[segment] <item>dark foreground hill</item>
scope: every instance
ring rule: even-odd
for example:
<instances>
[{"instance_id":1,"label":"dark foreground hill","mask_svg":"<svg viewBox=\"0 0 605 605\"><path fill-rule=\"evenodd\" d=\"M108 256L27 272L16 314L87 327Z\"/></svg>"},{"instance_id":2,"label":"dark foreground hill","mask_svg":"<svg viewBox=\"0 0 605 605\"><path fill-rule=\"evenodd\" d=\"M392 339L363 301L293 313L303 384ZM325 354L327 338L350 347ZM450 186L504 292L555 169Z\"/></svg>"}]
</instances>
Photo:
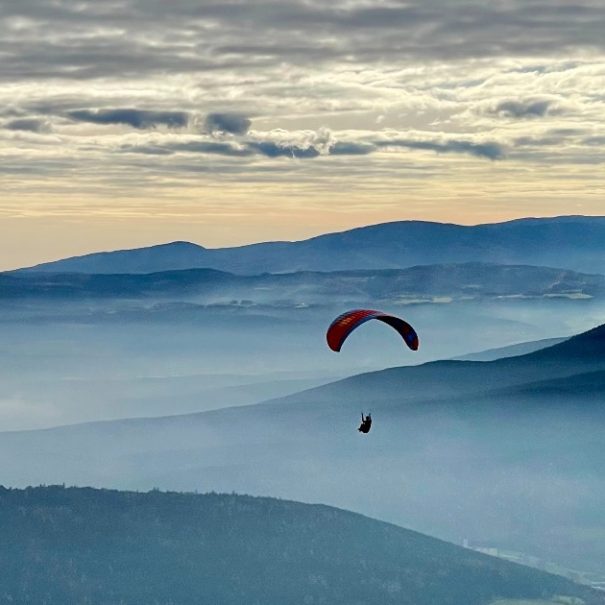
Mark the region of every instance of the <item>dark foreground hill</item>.
<instances>
[{"instance_id":1,"label":"dark foreground hill","mask_svg":"<svg viewBox=\"0 0 605 605\"><path fill-rule=\"evenodd\" d=\"M605 595L556 576L487 556L387 524L327 506L231 495L201 495L153 492L139 493L55 487L14 490L0 489L0 532L3 538L0 553L0 604L175 605L292 605L325 603L331 605L489 605L499 599L520 599L596 605L605 603Z\"/></svg>"},{"instance_id":2,"label":"dark foreground hill","mask_svg":"<svg viewBox=\"0 0 605 605\"><path fill-rule=\"evenodd\" d=\"M203 267L245 274L256 274L264 272L323 271L362 269L402 268L425 264L480 262L550 266L588 272L600 272L605 260L605 217L566 217L517 220L503 223L468 226L417 221L403 221L370 226L337 233L328 234L297 242L270 242L230 248L211 249L185 242L178 242L145 248L92 254L34 266L35 271L99 273L142 273Z\"/></svg>"}]
</instances>

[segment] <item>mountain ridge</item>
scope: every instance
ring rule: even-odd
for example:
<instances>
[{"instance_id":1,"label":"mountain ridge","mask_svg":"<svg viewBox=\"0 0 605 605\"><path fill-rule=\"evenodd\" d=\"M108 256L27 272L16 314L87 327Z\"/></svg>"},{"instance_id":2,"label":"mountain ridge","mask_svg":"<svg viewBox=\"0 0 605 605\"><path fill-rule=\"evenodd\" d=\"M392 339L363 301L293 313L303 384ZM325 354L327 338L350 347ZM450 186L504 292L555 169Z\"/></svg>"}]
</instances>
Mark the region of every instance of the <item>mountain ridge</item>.
<instances>
[{"instance_id":1,"label":"mountain ridge","mask_svg":"<svg viewBox=\"0 0 605 605\"><path fill-rule=\"evenodd\" d=\"M231 291L235 297L237 291L248 300L285 296L305 302L305 296L315 297L319 303L323 297L327 299L361 299L365 295L367 300L391 299L395 302L414 302L414 296L425 297L451 295L467 300L482 296L501 298L553 296L573 298L590 298L605 294L605 275L585 273L552 267L525 265L504 265L492 263L468 262L415 266L403 269L323 271L299 271L290 273L242 275L210 268L196 268L147 273L119 273L107 274L28 272L0 273L0 298L41 295L90 296L96 295L122 297L170 294L175 296L180 292L186 295L202 294L215 288L218 294L223 287L225 296Z\"/></svg>"},{"instance_id":2,"label":"mountain ridge","mask_svg":"<svg viewBox=\"0 0 605 605\"><path fill-rule=\"evenodd\" d=\"M425 221L396 221L314 236L305 240L264 242L224 248L209 248L185 242L164 244L137 249L95 253L37 265L21 270L52 271L75 271L89 273L134 272L150 272L164 269L206 267L246 274L306 270L322 270L400 268L421 264L434 264L448 259L458 262L476 260L479 253L481 260L508 264L521 263L558 266L575 270L590 271L605 260L605 217L562 216L564 217L516 219L512 221L469 226ZM167 250L176 254L160 255Z\"/></svg>"},{"instance_id":3,"label":"mountain ridge","mask_svg":"<svg viewBox=\"0 0 605 605\"><path fill-rule=\"evenodd\" d=\"M535 341L526 341L470 353L455 357L454 360L471 361L493 361L498 359L523 355L564 341L567 337L551 337L553 338L542 339Z\"/></svg>"}]
</instances>

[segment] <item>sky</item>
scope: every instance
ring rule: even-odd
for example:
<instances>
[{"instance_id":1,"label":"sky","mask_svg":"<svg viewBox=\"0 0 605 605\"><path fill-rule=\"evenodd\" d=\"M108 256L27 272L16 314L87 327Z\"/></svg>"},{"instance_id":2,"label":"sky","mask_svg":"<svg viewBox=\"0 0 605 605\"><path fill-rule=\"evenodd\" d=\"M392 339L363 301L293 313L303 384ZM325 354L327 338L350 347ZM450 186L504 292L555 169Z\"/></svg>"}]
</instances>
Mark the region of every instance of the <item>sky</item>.
<instances>
[{"instance_id":1,"label":"sky","mask_svg":"<svg viewBox=\"0 0 605 605\"><path fill-rule=\"evenodd\" d=\"M0 268L11 268L85 252L186 239L212 247L278 239L299 239L321 233L392 220L419 219L474 224L527 216L605 213L605 4L600 0L414 0L410 1L304 0L105 0L96 2L56 0L0 0Z\"/></svg>"}]
</instances>

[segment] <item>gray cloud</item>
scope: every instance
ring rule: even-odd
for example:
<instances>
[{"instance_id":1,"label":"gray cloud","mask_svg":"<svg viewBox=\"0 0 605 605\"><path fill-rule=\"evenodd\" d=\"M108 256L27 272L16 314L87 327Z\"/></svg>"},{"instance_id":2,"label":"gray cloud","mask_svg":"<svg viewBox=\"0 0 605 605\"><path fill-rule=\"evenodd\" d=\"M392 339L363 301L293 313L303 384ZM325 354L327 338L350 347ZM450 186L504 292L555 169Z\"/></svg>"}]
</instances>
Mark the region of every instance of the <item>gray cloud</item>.
<instances>
[{"instance_id":1,"label":"gray cloud","mask_svg":"<svg viewBox=\"0 0 605 605\"><path fill-rule=\"evenodd\" d=\"M491 109L490 113L501 117L514 118L531 118L542 117L552 113L554 103L550 100L508 100L499 102L496 106Z\"/></svg>"},{"instance_id":2,"label":"gray cloud","mask_svg":"<svg viewBox=\"0 0 605 605\"><path fill-rule=\"evenodd\" d=\"M193 153L203 153L237 157L244 157L252 155L253 151L247 147L223 142L205 141L196 142L197 141L176 143L171 146L172 151L178 152L179 151Z\"/></svg>"},{"instance_id":3,"label":"gray cloud","mask_svg":"<svg viewBox=\"0 0 605 605\"><path fill-rule=\"evenodd\" d=\"M238 143L203 140L167 143L163 145L154 144L136 145L123 145L121 149L127 152L155 155L167 155L179 152L209 154L237 157L248 157L254 155L259 155L269 158L313 159L325 154L334 156L345 155L367 155L377 151L398 148L416 149L433 151L437 153L459 153L492 160L503 159L505 152L503 146L495 142L478 143L464 140L431 141L427 140L383 139L370 142L339 141L326 141L324 132L318 141L306 144L268 140L242 141Z\"/></svg>"},{"instance_id":4,"label":"gray cloud","mask_svg":"<svg viewBox=\"0 0 605 605\"><path fill-rule=\"evenodd\" d=\"M68 112L67 116L73 120L105 125L116 124L121 124L128 125L137 129L147 129L162 125L170 127L182 127L187 126L189 119L189 113L178 111L155 111L141 110L130 108L118 108L116 109L82 110L76 110Z\"/></svg>"},{"instance_id":5,"label":"gray cloud","mask_svg":"<svg viewBox=\"0 0 605 605\"><path fill-rule=\"evenodd\" d=\"M25 131L39 133L47 133L51 131L51 125L47 120L35 118L21 118L19 119L15 119L4 124L3 127L10 130L21 131Z\"/></svg>"},{"instance_id":6,"label":"gray cloud","mask_svg":"<svg viewBox=\"0 0 605 605\"><path fill-rule=\"evenodd\" d=\"M201 140L199 141L175 142L162 145L158 144L130 145L122 145L120 149L124 152L145 154L152 155L171 155L180 152L218 155L236 157L244 157L254 155L255 152L250 148L237 145L226 142L220 142Z\"/></svg>"},{"instance_id":7,"label":"gray cloud","mask_svg":"<svg viewBox=\"0 0 605 605\"><path fill-rule=\"evenodd\" d=\"M330 147L329 152L332 155L366 155L376 151L376 146L371 144L350 142L338 142Z\"/></svg>"},{"instance_id":8,"label":"gray cloud","mask_svg":"<svg viewBox=\"0 0 605 605\"><path fill-rule=\"evenodd\" d=\"M544 135L542 136L526 136L514 138L514 146L519 148L528 147L551 147L560 146L564 141L566 137Z\"/></svg>"},{"instance_id":9,"label":"gray cloud","mask_svg":"<svg viewBox=\"0 0 605 605\"><path fill-rule=\"evenodd\" d=\"M178 152L193 153L239 157L249 157L255 155L259 155L269 158L277 158L282 157L300 159L316 158L321 154L320 150L312 145L305 147L292 144L284 144L271 141L257 141L245 142L238 145L228 142L220 142L201 140L200 141L174 142L163 145L125 145L121 147L122 151L136 153L140 153L152 155L170 155Z\"/></svg>"},{"instance_id":10,"label":"gray cloud","mask_svg":"<svg viewBox=\"0 0 605 605\"><path fill-rule=\"evenodd\" d=\"M313 179L354 162L359 175L398 173L405 160L421 166L446 166L446 159L425 153L402 153L403 149L467 156L469 161L510 159L509 167L518 162L578 161L580 154L594 153L603 120L603 97L594 84L602 75L605 47L605 7L601 0L500 0L490 3L477 0L335 0L329 3L313 0L173 0L168 11L163 0L119 0L109 3L25 0L0 0L0 132L5 156L14 152L26 161L55 156L81 158L91 151L116 170L147 160L142 154L161 156L148 169L176 164L197 171L219 165L240 174L284 171L286 162L268 161L274 158L310 160L324 156L323 161L290 163L289 178ZM43 117L58 137L18 135L5 129L44 132ZM544 132L548 126L583 128L583 133ZM321 139L322 126L334 133ZM109 123L130 128L108 128Z\"/></svg>"},{"instance_id":11,"label":"gray cloud","mask_svg":"<svg viewBox=\"0 0 605 605\"><path fill-rule=\"evenodd\" d=\"M591 146L601 147L605 147L605 135L600 135L602 136L593 136L585 138L582 142L586 145Z\"/></svg>"},{"instance_id":12,"label":"gray cloud","mask_svg":"<svg viewBox=\"0 0 605 605\"><path fill-rule=\"evenodd\" d=\"M426 150L433 151L437 153L455 153L468 154L476 157L494 160L502 159L505 155L505 150L503 146L495 142L477 143L469 141L455 139L441 142L422 140L413 140L396 139L392 140L377 140L370 143L339 142L330 147L329 154L334 155L366 155L374 152L379 149L392 148L402 148Z\"/></svg>"},{"instance_id":13,"label":"gray cloud","mask_svg":"<svg viewBox=\"0 0 605 605\"><path fill-rule=\"evenodd\" d=\"M120 151L127 153L132 153L148 155L168 156L174 154L175 150L167 146L148 144L137 145L129 144L120 145Z\"/></svg>"},{"instance_id":14,"label":"gray cloud","mask_svg":"<svg viewBox=\"0 0 605 605\"><path fill-rule=\"evenodd\" d=\"M243 135L247 133L251 125L251 120L246 116L242 114L230 112L212 113L208 114L205 120L205 127L207 131L211 133L216 132L220 132L239 135Z\"/></svg>"},{"instance_id":15,"label":"gray cloud","mask_svg":"<svg viewBox=\"0 0 605 605\"><path fill-rule=\"evenodd\" d=\"M517 137L513 142L515 147L559 147L568 142L580 142L583 144L588 144L586 138L581 139L587 134L586 130L578 128L554 128L533 136L526 135L521 137Z\"/></svg>"},{"instance_id":16,"label":"gray cloud","mask_svg":"<svg viewBox=\"0 0 605 605\"><path fill-rule=\"evenodd\" d=\"M284 145L270 141L263 141L248 143L248 147L260 154L270 158L285 157L301 159L317 158L322 152L312 145L305 147L294 145Z\"/></svg>"},{"instance_id":17,"label":"gray cloud","mask_svg":"<svg viewBox=\"0 0 605 605\"><path fill-rule=\"evenodd\" d=\"M495 142L476 143L470 141L453 139L443 142L412 140L375 141L375 145L382 147L400 147L412 149L430 150L439 153L460 153L493 160L502 159L505 154L505 150L503 146Z\"/></svg>"},{"instance_id":18,"label":"gray cloud","mask_svg":"<svg viewBox=\"0 0 605 605\"><path fill-rule=\"evenodd\" d=\"M216 70L277 67L285 62L313 65L323 61L355 62L412 59L437 59L568 54L575 49L605 49L605 8L600 0L502 0L496 3L463 0L431 0L384 3L378 0L360 5L338 0L330 4L297 0L285 2L254 0L220 3L208 0L178 0L171 3L170 12L160 0L125 0L111 4L111 11L89 2L76 8L64 2L42 3L37 0L1 0L3 19L0 28L0 52L5 58L0 65L0 78L12 80L56 78L139 77L143 74L201 73ZM257 43L259 39L271 40L270 45Z\"/></svg>"}]
</instances>

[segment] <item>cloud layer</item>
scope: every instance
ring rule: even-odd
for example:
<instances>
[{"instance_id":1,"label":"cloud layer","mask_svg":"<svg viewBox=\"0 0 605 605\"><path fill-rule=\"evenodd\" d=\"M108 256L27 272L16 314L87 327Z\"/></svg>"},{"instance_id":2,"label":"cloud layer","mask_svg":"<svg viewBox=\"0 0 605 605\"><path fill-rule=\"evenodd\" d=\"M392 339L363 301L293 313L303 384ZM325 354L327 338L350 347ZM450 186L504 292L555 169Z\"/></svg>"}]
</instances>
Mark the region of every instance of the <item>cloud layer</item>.
<instances>
[{"instance_id":1,"label":"cloud layer","mask_svg":"<svg viewBox=\"0 0 605 605\"><path fill-rule=\"evenodd\" d=\"M241 211L257 197L277 214L282 200L311 207L318 195L334 201L340 196L365 212L375 204L395 207L402 200L417 199L417 214L438 215L440 208L455 206L461 217L489 217L493 207L501 214L544 214L549 204L578 213L604 200L605 116L605 7L600 0L504 0L488 3L471 0L347 0L234 0L224 3L207 0L111 0L103 3L25 0L0 0L0 189L0 217L84 215L101 211L106 216L141 216L133 199L144 196L146 213L171 213L170 205L196 198L198 206L179 211L187 220L198 213L217 214L204 191L229 200ZM57 200L66 205L61 211L48 200Z\"/></svg>"},{"instance_id":2,"label":"cloud layer","mask_svg":"<svg viewBox=\"0 0 605 605\"><path fill-rule=\"evenodd\" d=\"M147 129L162 125L170 127L183 127L187 125L189 120L189 116L186 112L178 111L158 111L140 110L132 108L120 108L116 109L82 110L74 110L67 113L67 117L73 120L103 125L116 124L124 124L139 129Z\"/></svg>"},{"instance_id":3,"label":"cloud layer","mask_svg":"<svg viewBox=\"0 0 605 605\"><path fill-rule=\"evenodd\" d=\"M235 69L247 66L261 70L272 63L318 64L341 61L351 64L412 59L416 61L538 55L542 57L568 55L579 49L601 53L604 48L605 17L601 0L502 0L490 3L464 0L429 0L409 2L376 0L358 1L336 0L330 3L298 0L233 0L223 3L207 0L174 0L169 6L159 0L114 0L102 3L40 2L36 0L2 0L2 51L8 51L11 60L2 62L0 76L7 81L17 77L34 79L112 77L117 69L136 78L144 74L197 72L209 69Z\"/></svg>"}]
</instances>

